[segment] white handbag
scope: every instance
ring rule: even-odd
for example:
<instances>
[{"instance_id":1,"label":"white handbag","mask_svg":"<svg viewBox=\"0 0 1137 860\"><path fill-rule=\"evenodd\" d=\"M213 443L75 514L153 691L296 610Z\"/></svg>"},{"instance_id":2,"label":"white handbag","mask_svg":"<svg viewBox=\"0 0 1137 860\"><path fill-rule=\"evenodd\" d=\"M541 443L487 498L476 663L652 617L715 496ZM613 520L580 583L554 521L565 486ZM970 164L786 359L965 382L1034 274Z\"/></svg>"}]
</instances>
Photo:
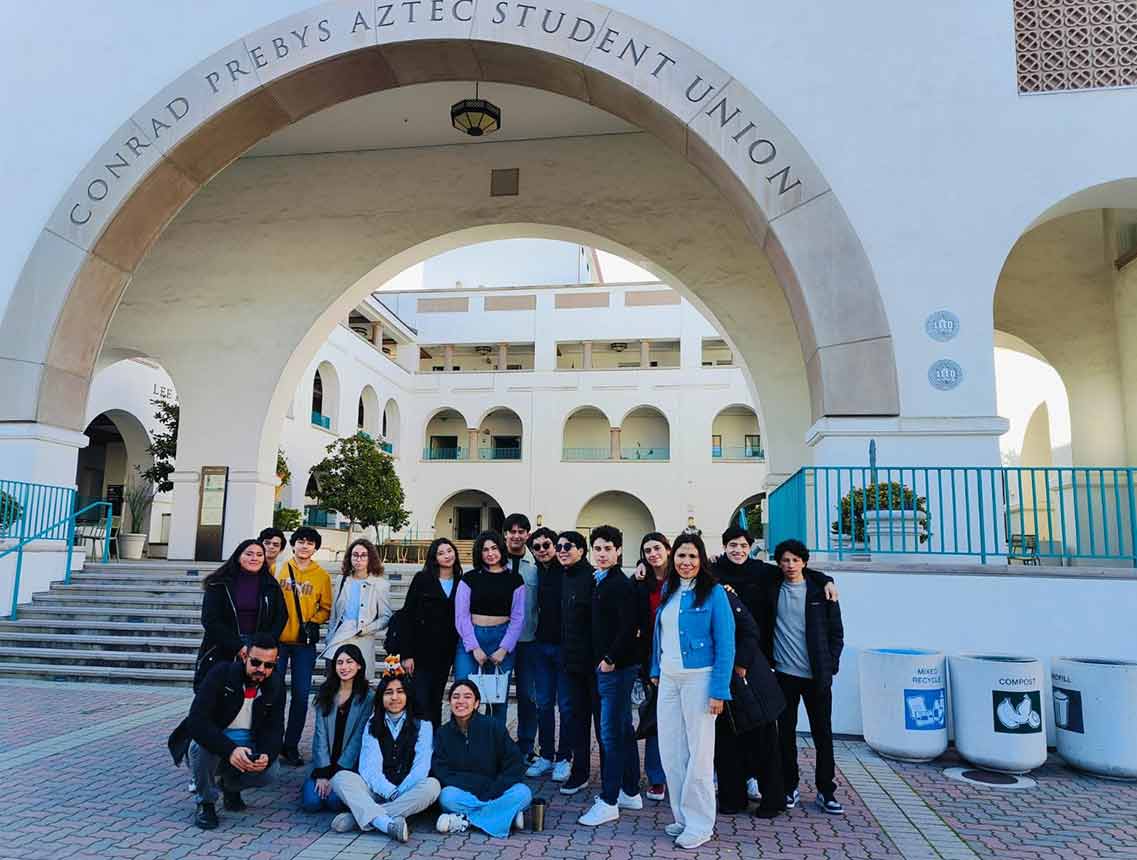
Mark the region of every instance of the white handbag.
<instances>
[{"instance_id":1,"label":"white handbag","mask_svg":"<svg viewBox=\"0 0 1137 860\"><path fill-rule=\"evenodd\" d=\"M485 667L479 667L478 671L469 676L469 680L477 686L482 702L488 704L502 704L507 702L508 698L510 671L502 671L496 664L492 671L486 671Z\"/></svg>"}]
</instances>

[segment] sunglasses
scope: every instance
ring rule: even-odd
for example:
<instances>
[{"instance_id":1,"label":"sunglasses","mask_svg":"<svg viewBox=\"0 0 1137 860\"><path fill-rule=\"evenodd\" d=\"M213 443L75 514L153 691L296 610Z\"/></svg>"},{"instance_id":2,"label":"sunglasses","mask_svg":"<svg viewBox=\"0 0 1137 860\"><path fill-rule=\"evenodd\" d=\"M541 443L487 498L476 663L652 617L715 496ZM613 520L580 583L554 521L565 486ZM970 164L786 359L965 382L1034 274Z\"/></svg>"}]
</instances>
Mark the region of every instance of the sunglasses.
<instances>
[{"instance_id":1,"label":"sunglasses","mask_svg":"<svg viewBox=\"0 0 1137 860\"><path fill-rule=\"evenodd\" d=\"M567 552L575 548L575 545L570 542L558 542L556 546L557 551Z\"/></svg>"},{"instance_id":2,"label":"sunglasses","mask_svg":"<svg viewBox=\"0 0 1137 860\"><path fill-rule=\"evenodd\" d=\"M258 658L250 657L249 660L250 665L255 668L262 667L266 669L271 670L275 668L277 664L276 661L263 661Z\"/></svg>"},{"instance_id":3,"label":"sunglasses","mask_svg":"<svg viewBox=\"0 0 1137 860\"><path fill-rule=\"evenodd\" d=\"M553 547L553 544L549 541L540 541L538 542L534 542L532 546L534 550L542 551L547 550Z\"/></svg>"}]
</instances>

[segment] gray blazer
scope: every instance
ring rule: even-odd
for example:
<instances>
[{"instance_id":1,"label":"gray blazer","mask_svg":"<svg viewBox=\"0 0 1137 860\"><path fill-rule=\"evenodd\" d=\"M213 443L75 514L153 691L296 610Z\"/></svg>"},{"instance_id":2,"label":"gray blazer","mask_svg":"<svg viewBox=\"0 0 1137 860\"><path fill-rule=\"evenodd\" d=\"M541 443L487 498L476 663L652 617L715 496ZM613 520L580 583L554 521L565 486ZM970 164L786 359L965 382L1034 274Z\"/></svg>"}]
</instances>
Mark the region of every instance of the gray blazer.
<instances>
[{"instance_id":1,"label":"gray blazer","mask_svg":"<svg viewBox=\"0 0 1137 860\"><path fill-rule=\"evenodd\" d=\"M364 729L373 711L374 691L370 691L362 701L353 698L349 710L345 726L342 750L338 763L342 769L357 771ZM312 752L312 763L313 769L325 768L331 764L331 755L334 738L336 717L336 708L332 707L328 714L322 713L319 709L315 709L315 725Z\"/></svg>"}]
</instances>

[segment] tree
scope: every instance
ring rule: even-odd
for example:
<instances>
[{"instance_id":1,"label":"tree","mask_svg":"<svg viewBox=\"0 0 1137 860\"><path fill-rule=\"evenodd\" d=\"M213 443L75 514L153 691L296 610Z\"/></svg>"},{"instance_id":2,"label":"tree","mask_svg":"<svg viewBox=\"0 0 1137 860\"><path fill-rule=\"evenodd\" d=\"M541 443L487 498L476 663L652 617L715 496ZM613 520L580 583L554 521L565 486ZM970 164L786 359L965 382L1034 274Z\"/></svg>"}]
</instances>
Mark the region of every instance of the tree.
<instances>
[{"instance_id":1,"label":"tree","mask_svg":"<svg viewBox=\"0 0 1137 860\"><path fill-rule=\"evenodd\" d=\"M297 509L281 507L274 510L273 522L273 526L285 532L292 532L299 528L301 524L301 512Z\"/></svg>"},{"instance_id":2,"label":"tree","mask_svg":"<svg viewBox=\"0 0 1137 860\"><path fill-rule=\"evenodd\" d=\"M852 535L854 543L863 544L867 538L864 516L865 511L912 511L927 514L926 497L915 495L912 489L898 482L881 482L852 490L840 499L840 520L831 522L831 531L837 534ZM919 520L919 543L925 543L928 538L926 518Z\"/></svg>"},{"instance_id":3,"label":"tree","mask_svg":"<svg viewBox=\"0 0 1137 860\"><path fill-rule=\"evenodd\" d=\"M394 530L402 528L409 520L409 513L403 507L405 496L391 456L380 450L376 443L361 433L339 440L327 446L328 456L314 467L312 472L316 479L318 501L323 508L337 511L349 518L348 543L351 539L351 523L360 523L364 528L385 525Z\"/></svg>"},{"instance_id":4,"label":"tree","mask_svg":"<svg viewBox=\"0 0 1137 860\"><path fill-rule=\"evenodd\" d=\"M176 455L178 430L180 415L180 405L156 398L150 401L156 407L155 418L163 429L154 434L153 442L145 449L154 459L153 465L140 472L141 477L152 482L158 492L172 492L173 484L169 477L175 468L174 463Z\"/></svg>"}]
</instances>

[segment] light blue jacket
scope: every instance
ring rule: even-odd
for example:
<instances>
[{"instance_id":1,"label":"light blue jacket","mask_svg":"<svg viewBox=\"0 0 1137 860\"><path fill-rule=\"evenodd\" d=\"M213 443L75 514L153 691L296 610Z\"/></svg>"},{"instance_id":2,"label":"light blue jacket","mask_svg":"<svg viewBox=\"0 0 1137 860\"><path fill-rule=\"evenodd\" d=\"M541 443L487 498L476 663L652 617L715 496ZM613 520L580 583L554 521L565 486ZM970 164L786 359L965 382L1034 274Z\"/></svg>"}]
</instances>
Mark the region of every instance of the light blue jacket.
<instances>
[{"instance_id":1,"label":"light blue jacket","mask_svg":"<svg viewBox=\"0 0 1137 860\"><path fill-rule=\"evenodd\" d=\"M419 721L419 732L416 742L412 767L400 785L396 786L387 779L383 770L383 755L378 741L371 732L369 719L363 733L358 772L374 794L383 800L389 801L408 791L429 775L432 760L433 746L433 727L429 720L423 719ZM409 716L400 731L407 730L410 722Z\"/></svg>"},{"instance_id":2,"label":"light blue jacket","mask_svg":"<svg viewBox=\"0 0 1137 860\"><path fill-rule=\"evenodd\" d=\"M518 638L519 643L527 643L535 640L537 621L538 572L534 558L527 548L518 566L518 573L522 577L526 591L525 614L521 632ZM512 560L507 558L507 562L511 564Z\"/></svg>"},{"instance_id":3,"label":"light blue jacket","mask_svg":"<svg viewBox=\"0 0 1137 860\"><path fill-rule=\"evenodd\" d=\"M701 606L695 606L695 590L691 589L680 594L679 623L679 640L683 666L687 669L711 668L709 696L716 699L731 700L730 683L735 658L735 625L728 598L722 587L716 584ZM662 632L661 625L667 594L666 590L661 598L660 607L656 616L650 677L658 678L660 674Z\"/></svg>"}]
</instances>

